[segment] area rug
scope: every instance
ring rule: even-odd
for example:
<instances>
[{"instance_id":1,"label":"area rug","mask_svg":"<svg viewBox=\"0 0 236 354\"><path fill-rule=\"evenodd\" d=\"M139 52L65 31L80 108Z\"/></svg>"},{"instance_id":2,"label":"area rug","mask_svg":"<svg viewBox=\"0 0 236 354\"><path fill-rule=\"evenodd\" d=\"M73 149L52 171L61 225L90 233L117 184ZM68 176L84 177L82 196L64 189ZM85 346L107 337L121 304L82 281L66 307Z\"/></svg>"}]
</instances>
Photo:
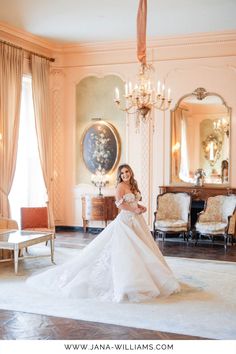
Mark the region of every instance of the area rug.
<instances>
[{"instance_id":1,"label":"area rug","mask_svg":"<svg viewBox=\"0 0 236 354\"><path fill-rule=\"evenodd\" d=\"M13 263L0 263L0 309L6 309L62 317L81 320L99 322L169 332L197 336L212 339L236 339L236 263L211 261L172 257L165 258L181 284L182 291L167 298L158 299L152 302L135 304L125 303L103 303L91 300L62 299L57 293L53 297L36 291L25 284L26 278L33 273L57 266L50 263L50 258L38 258L21 261L19 269L19 275L14 275ZM56 263L60 264L82 252L78 249L56 248ZM31 247L30 252L34 254L45 254L50 251L43 244L43 247Z\"/></svg>"}]
</instances>

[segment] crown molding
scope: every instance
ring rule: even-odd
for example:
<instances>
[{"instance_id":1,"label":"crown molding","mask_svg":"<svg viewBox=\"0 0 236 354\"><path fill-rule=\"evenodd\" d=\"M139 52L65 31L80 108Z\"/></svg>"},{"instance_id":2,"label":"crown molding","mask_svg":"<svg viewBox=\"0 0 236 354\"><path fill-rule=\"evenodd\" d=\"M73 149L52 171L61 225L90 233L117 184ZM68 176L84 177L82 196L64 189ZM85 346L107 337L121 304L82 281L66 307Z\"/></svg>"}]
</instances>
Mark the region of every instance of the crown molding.
<instances>
[{"instance_id":1,"label":"crown molding","mask_svg":"<svg viewBox=\"0 0 236 354\"><path fill-rule=\"evenodd\" d=\"M12 43L16 45L22 46L24 49L29 50L35 49L35 50L39 51L39 54L51 55L53 51L55 51L56 46L54 43L37 36L25 31L12 26L3 22L0 22L0 39L11 42Z\"/></svg>"},{"instance_id":2,"label":"crown molding","mask_svg":"<svg viewBox=\"0 0 236 354\"><path fill-rule=\"evenodd\" d=\"M68 44L64 43L58 43L41 38L23 30L18 29L6 23L0 22L0 38L22 47L27 50L34 50L44 55L54 56L61 55L65 57L68 55L83 55L98 54L103 55L107 53L111 54L115 52L119 53L121 52L125 55L131 52L136 53L136 41L114 41L98 42L76 43L72 43ZM177 36L161 36L147 40L147 51L167 49L167 52L178 47L187 50L187 46L214 46L218 44L223 46L227 45L231 47L230 55L236 55L236 30L230 31L201 33Z\"/></svg>"},{"instance_id":3,"label":"crown molding","mask_svg":"<svg viewBox=\"0 0 236 354\"><path fill-rule=\"evenodd\" d=\"M235 42L236 40L236 30L232 31L211 32L197 33L187 35L171 36L169 36L161 37L150 40L150 46L165 46L170 45L174 46L179 45L186 45L199 44L214 43L227 42L225 41Z\"/></svg>"},{"instance_id":4,"label":"crown molding","mask_svg":"<svg viewBox=\"0 0 236 354\"><path fill-rule=\"evenodd\" d=\"M162 36L154 38L147 40L147 49L150 49L158 47L166 47L187 46L197 44L212 44L229 42L236 43L236 30L234 31L215 32L192 34L188 35L174 36ZM64 44L60 46L60 52L64 53L64 54L68 53L72 54L77 53L101 52L127 50L131 50L136 49L137 41L114 41L110 42L96 42Z\"/></svg>"},{"instance_id":5,"label":"crown molding","mask_svg":"<svg viewBox=\"0 0 236 354\"><path fill-rule=\"evenodd\" d=\"M151 39L147 41L147 60L153 63L163 61L183 60L205 58L227 57L236 56L236 31L228 31L226 32L203 33L181 36L177 36L159 37ZM83 67L103 65L111 65L130 64L137 63L136 52L136 41L124 41L122 42L111 42L89 43L65 45L60 49L60 55L63 59L65 67Z\"/></svg>"}]
</instances>

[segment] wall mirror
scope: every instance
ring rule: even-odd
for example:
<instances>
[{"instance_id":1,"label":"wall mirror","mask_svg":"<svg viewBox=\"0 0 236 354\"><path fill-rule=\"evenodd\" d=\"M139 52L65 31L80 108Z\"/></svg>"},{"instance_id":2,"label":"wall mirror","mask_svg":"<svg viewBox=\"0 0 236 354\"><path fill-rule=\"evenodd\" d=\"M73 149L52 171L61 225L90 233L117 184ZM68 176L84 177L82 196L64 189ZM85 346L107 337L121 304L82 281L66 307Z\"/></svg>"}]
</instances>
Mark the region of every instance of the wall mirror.
<instances>
[{"instance_id":1,"label":"wall mirror","mask_svg":"<svg viewBox=\"0 0 236 354\"><path fill-rule=\"evenodd\" d=\"M183 96L177 103L174 110L171 113L171 184L192 183L196 184L196 171L201 170L204 176L205 183L214 184L229 184L230 152L231 109L226 104L223 98L216 93L207 92L204 88L197 88L193 93Z\"/></svg>"}]
</instances>

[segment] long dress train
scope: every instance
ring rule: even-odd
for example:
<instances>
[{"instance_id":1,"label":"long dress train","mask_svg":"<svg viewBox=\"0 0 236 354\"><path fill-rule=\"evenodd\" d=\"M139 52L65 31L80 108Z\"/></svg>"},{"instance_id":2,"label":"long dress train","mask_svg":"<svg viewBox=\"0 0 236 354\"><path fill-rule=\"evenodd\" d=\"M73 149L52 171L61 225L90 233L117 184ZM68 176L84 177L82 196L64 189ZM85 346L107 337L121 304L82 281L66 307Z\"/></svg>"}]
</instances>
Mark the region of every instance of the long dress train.
<instances>
[{"instance_id":1,"label":"long dress train","mask_svg":"<svg viewBox=\"0 0 236 354\"><path fill-rule=\"evenodd\" d=\"M142 215L139 215L129 211L121 210L117 217L87 246L82 250L80 254L69 261L59 266L51 268L37 275L31 277L26 281L30 285L39 288L48 292L59 293L63 296L77 298L95 298L99 300L120 302L126 300L133 302L145 301L160 296L167 296L180 290L180 286L166 262L163 256L154 240ZM124 195L123 200L134 205L138 201L134 194L130 193Z\"/></svg>"}]
</instances>

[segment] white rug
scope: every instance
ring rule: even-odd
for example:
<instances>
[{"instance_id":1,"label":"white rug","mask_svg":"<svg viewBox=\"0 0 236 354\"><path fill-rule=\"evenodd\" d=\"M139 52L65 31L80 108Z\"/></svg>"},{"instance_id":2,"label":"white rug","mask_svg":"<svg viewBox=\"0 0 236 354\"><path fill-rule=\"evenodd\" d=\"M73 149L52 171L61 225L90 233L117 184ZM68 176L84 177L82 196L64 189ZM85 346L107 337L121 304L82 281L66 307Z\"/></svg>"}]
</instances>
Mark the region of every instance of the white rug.
<instances>
[{"instance_id":1,"label":"white rug","mask_svg":"<svg viewBox=\"0 0 236 354\"><path fill-rule=\"evenodd\" d=\"M113 303L103 303L92 300L80 300L60 298L57 294L53 297L37 292L25 285L25 279L31 274L40 269L40 271L52 266L49 258L28 259L21 262L18 276L14 276L13 263L0 263L0 308L5 309L49 315L96 322L108 323L120 325L203 337L215 339L236 339L236 263L198 260L170 257L166 257L168 263L181 283L182 287L181 293L173 295L165 299L158 299L151 303L132 304L128 303L117 304ZM80 250L76 249L56 248L56 264L62 263L73 256L79 254ZM42 253L48 252L47 246L41 247L31 247L31 252Z\"/></svg>"}]
</instances>

